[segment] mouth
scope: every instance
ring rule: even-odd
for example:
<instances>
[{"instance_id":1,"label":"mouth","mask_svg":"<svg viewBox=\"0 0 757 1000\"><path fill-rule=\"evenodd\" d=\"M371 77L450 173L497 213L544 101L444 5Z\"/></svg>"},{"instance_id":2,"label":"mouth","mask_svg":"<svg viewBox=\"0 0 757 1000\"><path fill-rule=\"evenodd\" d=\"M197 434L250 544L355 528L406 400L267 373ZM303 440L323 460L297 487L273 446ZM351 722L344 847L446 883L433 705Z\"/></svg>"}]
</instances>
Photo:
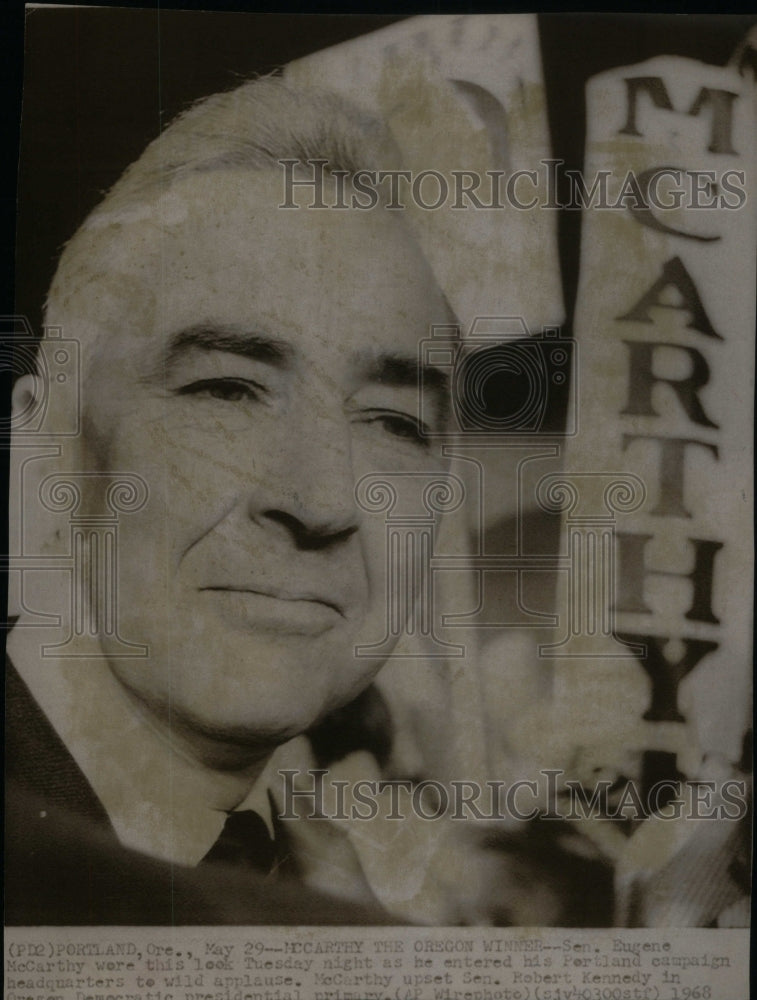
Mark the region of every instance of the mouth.
<instances>
[{"instance_id":1,"label":"mouth","mask_svg":"<svg viewBox=\"0 0 757 1000\"><path fill-rule=\"evenodd\" d=\"M232 626L255 632L265 631L274 633L313 636L321 635L346 619L346 615L341 605L329 598L307 592L289 592L285 590L227 586L212 586L198 588L220 615Z\"/></svg>"}]
</instances>

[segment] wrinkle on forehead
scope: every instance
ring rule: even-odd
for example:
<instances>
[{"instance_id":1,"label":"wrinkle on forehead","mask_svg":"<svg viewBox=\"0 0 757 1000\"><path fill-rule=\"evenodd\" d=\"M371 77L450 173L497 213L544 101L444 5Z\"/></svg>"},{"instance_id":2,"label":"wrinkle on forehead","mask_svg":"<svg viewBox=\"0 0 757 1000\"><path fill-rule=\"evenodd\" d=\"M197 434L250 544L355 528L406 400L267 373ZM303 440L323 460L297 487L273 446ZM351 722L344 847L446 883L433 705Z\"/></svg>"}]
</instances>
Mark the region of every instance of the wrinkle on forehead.
<instances>
[{"instance_id":1,"label":"wrinkle on forehead","mask_svg":"<svg viewBox=\"0 0 757 1000\"><path fill-rule=\"evenodd\" d=\"M388 262L366 274L375 287L385 284L387 297L393 293L398 263L381 250L388 235L404 232L408 262L413 259L425 273L426 293L438 289L431 269L403 214L390 211L381 206L366 210L278 209L284 185L276 170L254 170L230 167L215 172L184 176L153 196L108 210L96 210L68 246L50 295L47 324L64 324L82 343L86 358L92 358L96 342L113 362L139 342L154 338L158 322L164 322L170 313L172 296L180 290L171 286L181 280L185 249L194 254L191 239L196 233L201 251L203 233L226 227L225 243L218 248L218 256L239 254L249 258L267 252L262 240L291 244L292 287L309 273L322 276L334 292L325 291L322 300L325 321L338 303L349 309L361 299L360 288L347 288L337 273L343 253L330 261L330 250L344 249L345 241L376 241L376 262ZM261 242L251 246L250 228L258 217L261 221ZM306 234L316 224L320 240L299 240L298 227ZM438 321L454 319L446 306ZM354 220L367 222L362 233ZM309 248L309 256L303 257L303 241ZM180 245L189 238L186 248Z\"/></svg>"}]
</instances>

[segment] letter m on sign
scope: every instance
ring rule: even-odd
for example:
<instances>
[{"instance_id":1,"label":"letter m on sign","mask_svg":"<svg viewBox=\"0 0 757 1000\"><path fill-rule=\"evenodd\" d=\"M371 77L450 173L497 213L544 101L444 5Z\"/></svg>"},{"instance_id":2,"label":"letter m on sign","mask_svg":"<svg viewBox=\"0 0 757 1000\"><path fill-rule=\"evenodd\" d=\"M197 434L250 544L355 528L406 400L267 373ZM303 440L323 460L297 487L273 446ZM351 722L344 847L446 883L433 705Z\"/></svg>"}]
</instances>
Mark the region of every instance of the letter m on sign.
<instances>
[{"instance_id":1,"label":"letter m on sign","mask_svg":"<svg viewBox=\"0 0 757 1000\"><path fill-rule=\"evenodd\" d=\"M672 102L667 89L662 79L656 76L637 76L625 78L626 92L626 121L619 134L637 136L643 135L638 126L638 107L640 95L645 94L656 109L677 113L683 113L695 117L705 108L709 108L712 119L709 140L708 151L713 153L738 155L732 144L733 116L733 103L739 94L729 91L702 87L689 108L684 112L677 111Z\"/></svg>"}]
</instances>

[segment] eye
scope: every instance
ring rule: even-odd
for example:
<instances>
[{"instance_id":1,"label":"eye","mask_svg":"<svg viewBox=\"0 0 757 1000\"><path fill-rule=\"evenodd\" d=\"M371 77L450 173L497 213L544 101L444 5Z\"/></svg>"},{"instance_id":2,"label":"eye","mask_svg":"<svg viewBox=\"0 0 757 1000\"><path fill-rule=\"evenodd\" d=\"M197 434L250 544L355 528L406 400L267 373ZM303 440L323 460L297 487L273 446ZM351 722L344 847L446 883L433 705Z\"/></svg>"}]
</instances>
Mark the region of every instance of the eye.
<instances>
[{"instance_id":1,"label":"eye","mask_svg":"<svg viewBox=\"0 0 757 1000\"><path fill-rule=\"evenodd\" d=\"M176 390L178 395L197 395L228 402L239 402L247 400L258 400L264 390L259 386L251 382L234 378L212 378L195 381Z\"/></svg>"},{"instance_id":2,"label":"eye","mask_svg":"<svg viewBox=\"0 0 757 1000\"><path fill-rule=\"evenodd\" d=\"M430 448L429 428L411 415L399 413L394 411L377 412L369 411L364 418L365 422L383 427L391 436L409 441L425 449Z\"/></svg>"}]
</instances>

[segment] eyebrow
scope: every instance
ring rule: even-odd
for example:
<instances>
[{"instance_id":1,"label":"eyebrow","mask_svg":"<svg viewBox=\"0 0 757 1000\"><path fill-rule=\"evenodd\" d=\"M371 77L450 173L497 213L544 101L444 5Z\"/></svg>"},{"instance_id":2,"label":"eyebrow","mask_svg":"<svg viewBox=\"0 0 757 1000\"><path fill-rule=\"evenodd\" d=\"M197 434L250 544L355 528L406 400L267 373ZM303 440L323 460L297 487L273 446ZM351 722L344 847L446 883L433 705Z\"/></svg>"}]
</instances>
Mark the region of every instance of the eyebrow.
<instances>
[{"instance_id":1,"label":"eyebrow","mask_svg":"<svg viewBox=\"0 0 757 1000\"><path fill-rule=\"evenodd\" d=\"M449 376L443 369L430 365L420 364L415 357L387 353L371 359L367 367L369 379L398 386L416 387L422 384L441 395L448 392L450 384Z\"/></svg>"},{"instance_id":2,"label":"eyebrow","mask_svg":"<svg viewBox=\"0 0 757 1000\"><path fill-rule=\"evenodd\" d=\"M401 355L390 353L382 353L369 359L365 370L370 380L383 384L420 389L433 395L437 410L437 417L441 424L446 424L449 420L451 405L450 395L451 389L451 380L449 374L442 368L419 362L418 357Z\"/></svg>"},{"instance_id":3,"label":"eyebrow","mask_svg":"<svg viewBox=\"0 0 757 1000\"><path fill-rule=\"evenodd\" d=\"M170 372L182 355L193 349L210 352L219 351L267 363L279 368L286 368L293 363L295 351L290 344L257 332L241 330L237 327L201 324L177 331L170 339L165 354L163 371ZM395 386L416 388L422 385L436 396L441 416L446 416L449 402L450 378L446 371L436 366L420 363L416 356L387 353L371 354L364 359L366 376L372 381Z\"/></svg>"},{"instance_id":4,"label":"eyebrow","mask_svg":"<svg viewBox=\"0 0 757 1000\"><path fill-rule=\"evenodd\" d=\"M192 349L207 351L219 351L236 355L254 360L262 361L277 367L287 367L292 361L294 352L289 344L253 331L243 331L235 327L199 325L178 331L170 339L165 356L165 368L170 370L184 353Z\"/></svg>"}]
</instances>

